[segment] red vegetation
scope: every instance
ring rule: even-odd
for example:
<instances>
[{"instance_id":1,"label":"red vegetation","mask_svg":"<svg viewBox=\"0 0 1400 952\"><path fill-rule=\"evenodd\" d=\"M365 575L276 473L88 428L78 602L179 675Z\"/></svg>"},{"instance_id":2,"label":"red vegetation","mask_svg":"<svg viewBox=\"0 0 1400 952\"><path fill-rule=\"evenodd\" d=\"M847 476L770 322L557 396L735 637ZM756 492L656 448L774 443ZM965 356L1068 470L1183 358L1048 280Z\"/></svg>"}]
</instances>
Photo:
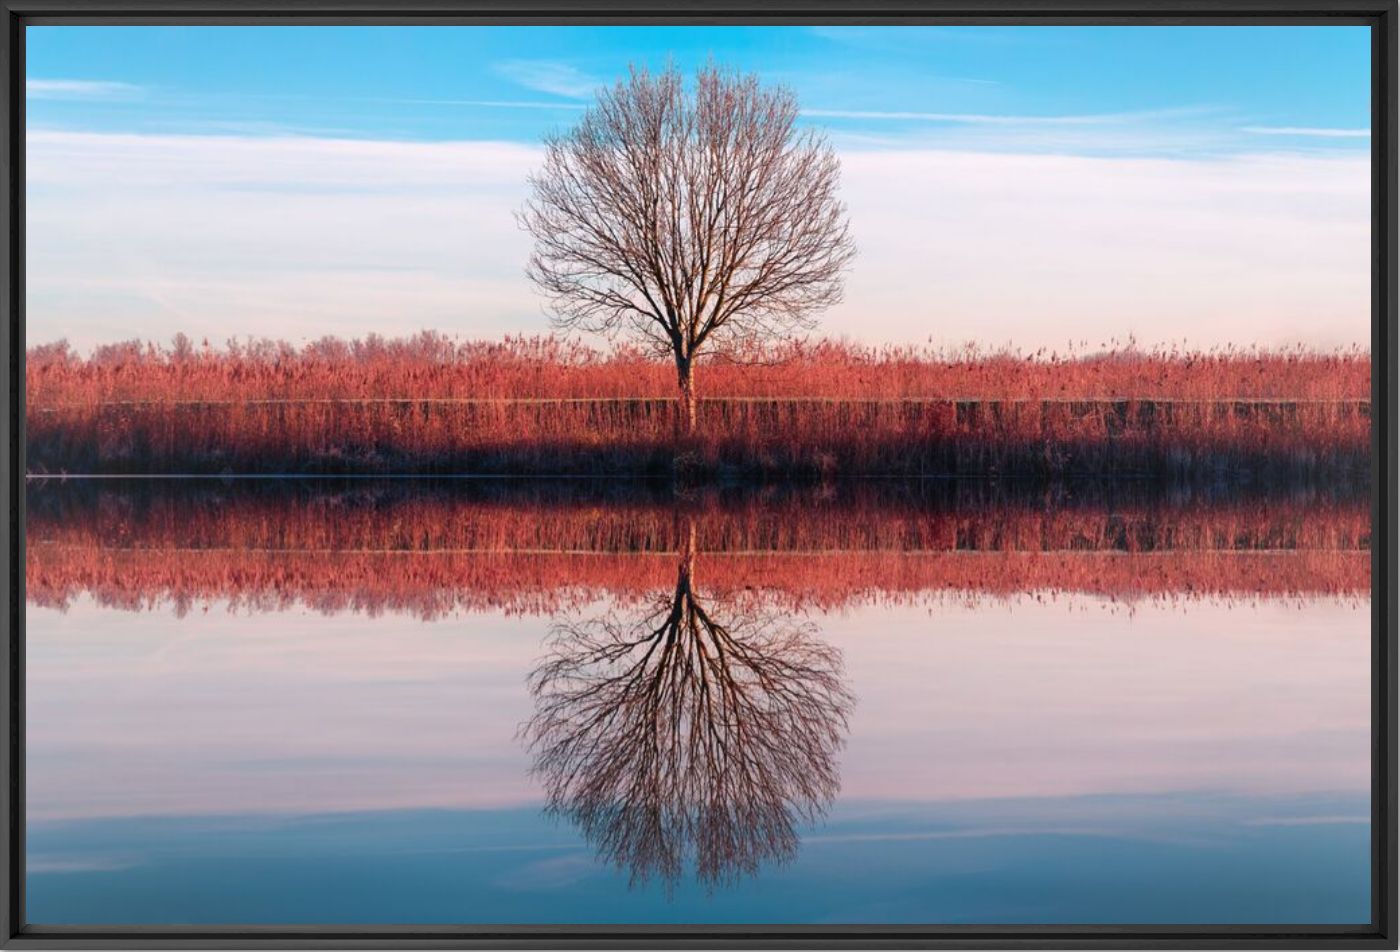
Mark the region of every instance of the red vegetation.
<instances>
[{"instance_id":1,"label":"red vegetation","mask_svg":"<svg viewBox=\"0 0 1400 952\"><path fill-rule=\"evenodd\" d=\"M327 491L280 480L272 490L259 485L31 485L25 583L31 603L62 607L84 592L111 606L137 608L171 603L180 611L219 600L259 610L304 604L321 611L406 611L428 617L468 608L551 613L602 595L633 601L674 587L678 553L694 526L697 588L711 595L751 594L794 608L832 609L867 600L919 601L935 593L1002 596L1074 591L1129 600L1143 597L1368 595L1370 590L1370 513L1366 496L1175 497L1102 487L1034 493L901 484L771 493L707 493L682 501L635 486L630 492L564 483L517 487L490 484L359 484Z\"/></svg>"},{"instance_id":2,"label":"red vegetation","mask_svg":"<svg viewBox=\"0 0 1400 952\"><path fill-rule=\"evenodd\" d=\"M699 433L678 446L675 367L624 349L606 354L553 339L460 343L426 333L410 340L321 341L299 349L279 343L232 344L226 349L130 344L106 347L83 359L61 344L30 349L26 369L28 466L36 472L296 472L671 473L677 468L742 475L1065 473L1181 475L1363 473L1369 468L1370 360L1364 353L1115 351L1079 357L861 348L840 343L789 344L738 363L710 363L699 368Z\"/></svg>"},{"instance_id":3,"label":"red vegetation","mask_svg":"<svg viewBox=\"0 0 1400 952\"><path fill-rule=\"evenodd\" d=\"M298 349L283 342L232 342L223 350L178 341L170 348L136 342L100 347L86 360L61 343L29 349L26 373L27 398L34 406L89 405L109 401L243 401L263 399L391 398L673 398L676 390L675 367L624 348L605 353L557 338L509 338L499 342L461 342L428 332L409 339L322 340ZM1042 399L1117 398L1205 400L1267 398L1302 400L1370 399L1370 358L1358 352L1216 350L1208 352L1118 350L1078 357L965 351L953 353L906 347L869 348L826 340L813 343L791 343L747 356L746 362L716 361L703 364L702 392L713 397L819 397L845 399Z\"/></svg>"}]
</instances>

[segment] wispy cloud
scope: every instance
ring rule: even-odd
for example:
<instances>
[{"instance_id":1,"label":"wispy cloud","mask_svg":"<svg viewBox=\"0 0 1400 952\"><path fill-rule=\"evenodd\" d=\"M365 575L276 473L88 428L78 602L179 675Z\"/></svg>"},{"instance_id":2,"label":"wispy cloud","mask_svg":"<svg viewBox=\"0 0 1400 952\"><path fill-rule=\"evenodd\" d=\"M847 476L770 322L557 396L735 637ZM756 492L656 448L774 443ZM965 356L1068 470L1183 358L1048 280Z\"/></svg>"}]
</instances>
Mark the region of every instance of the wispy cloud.
<instances>
[{"instance_id":1,"label":"wispy cloud","mask_svg":"<svg viewBox=\"0 0 1400 952\"><path fill-rule=\"evenodd\" d=\"M1131 112L1069 115L1026 115L904 111L884 111L833 109L803 109L802 114L807 117L886 121L919 121L971 125L1033 126L1038 125L1060 126L1111 125L1157 118L1177 118L1201 114L1210 111L1197 107L1185 107L1177 109Z\"/></svg>"},{"instance_id":2,"label":"wispy cloud","mask_svg":"<svg viewBox=\"0 0 1400 952\"><path fill-rule=\"evenodd\" d=\"M1035 114L906 110L896 111L825 108L804 109L803 116L810 122L829 123L832 140L842 146L859 149L901 149L920 148L1003 153L1031 153L1094 156L1202 157L1244 153L1258 141L1241 133L1221 107L1196 105L1131 111L1091 113Z\"/></svg>"},{"instance_id":3,"label":"wispy cloud","mask_svg":"<svg viewBox=\"0 0 1400 952\"><path fill-rule=\"evenodd\" d=\"M557 102L518 100L439 99L431 98L377 98L364 101L414 105L425 105L471 107L499 109L572 110L586 109L586 104L574 102Z\"/></svg>"},{"instance_id":4,"label":"wispy cloud","mask_svg":"<svg viewBox=\"0 0 1400 952\"><path fill-rule=\"evenodd\" d=\"M1243 126L1241 132L1258 135L1315 137L1324 138L1369 138L1372 132L1367 128L1339 128L1283 126Z\"/></svg>"},{"instance_id":5,"label":"wispy cloud","mask_svg":"<svg viewBox=\"0 0 1400 952\"><path fill-rule=\"evenodd\" d=\"M544 60L510 60L496 64L495 68L497 72L520 85L537 91L569 98L582 99L591 96L604 82L567 63Z\"/></svg>"},{"instance_id":6,"label":"wispy cloud","mask_svg":"<svg viewBox=\"0 0 1400 952\"><path fill-rule=\"evenodd\" d=\"M142 91L142 87L124 82L66 79L26 78L26 97L30 99L65 100L105 100L127 98L137 95Z\"/></svg>"}]
</instances>

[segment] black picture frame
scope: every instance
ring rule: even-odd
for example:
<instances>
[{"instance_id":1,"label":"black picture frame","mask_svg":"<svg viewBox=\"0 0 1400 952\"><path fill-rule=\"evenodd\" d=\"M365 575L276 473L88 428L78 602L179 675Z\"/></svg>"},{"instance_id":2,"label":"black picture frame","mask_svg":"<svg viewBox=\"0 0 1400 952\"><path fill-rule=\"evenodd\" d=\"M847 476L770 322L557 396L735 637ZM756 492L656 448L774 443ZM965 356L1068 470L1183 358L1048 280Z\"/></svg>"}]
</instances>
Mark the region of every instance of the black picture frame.
<instances>
[{"instance_id":1,"label":"black picture frame","mask_svg":"<svg viewBox=\"0 0 1400 952\"><path fill-rule=\"evenodd\" d=\"M0 766L0 841L5 855L0 893L0 945L15 949L646 948L1026 948L1202 948L1397 949L1397 521L1397 226L1397 0L773 0L513 0L0 0L0 107L4 111L0 129L0 219L0 282L4 289L0 362L6 375L0 451L4 471L0 499L8 519L0 566L3 576L4 678L0 680L0 730L5 749ZM28 926L24 920L25 499L24 384L25 167L24 38L27 24L420 24L533 22L559 24L654 23L887 24L1344 24L1369 25L1372 33L1372 543L1371 547L1372 807L1372 921L1364 926L1175 925L953 926L418 926L353 928L326 926Z\"/></svg>"}]
</instances>

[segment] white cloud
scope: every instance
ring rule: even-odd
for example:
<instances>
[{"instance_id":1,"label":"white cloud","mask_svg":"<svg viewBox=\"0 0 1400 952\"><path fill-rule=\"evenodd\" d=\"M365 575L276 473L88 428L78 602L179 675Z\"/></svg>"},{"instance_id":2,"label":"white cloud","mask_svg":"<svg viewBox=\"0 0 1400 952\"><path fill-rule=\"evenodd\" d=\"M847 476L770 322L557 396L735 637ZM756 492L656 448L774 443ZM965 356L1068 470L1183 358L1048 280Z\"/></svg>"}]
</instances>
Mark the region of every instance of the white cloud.
<instances>
[{"instance_id":1,"label":"white cloud","mask_svg":"<svg viewBox=\"0 0 1400 952\"><path fill-rule=\"evenodd\" d=\"M508 144L411 144L322 139L33 133L29 134L28 327L31 341L67 336L79 347L135 335L166 339L178 331L220 342L234 334L300 339L328 334L405 333L432 327L476 337L535 330L547 326L522 274L528 247L512 218L525 174L537 162L534 149Z\"/></svg>"},{"instance_id":2,"label":"white cloud","mask_svg":"<svg viewBox=\"0 0 1400 952\"><path fill-rule=\"evenodd\" d=\"M30 99L63 100L101 100L127 98L137 95L142 91L141 87L124 82L63 79L26 78L26 97Z\"/></svg>"},{"instance_id":3,"label":"white cloud","mask_svg":"<svg viewBox=\"0 0 1400 952\"><path fill-rule=\"evenodd\" d=\"M1258 151L1258 140L1224 119L1223 111L1209 106L1182 106L1149 110L1095 113L1036 115L1005 113L864 110L811 108L801 113L810 122L827 124L831 140L855 149L926 150L1056 154L1087 156L1164 156L1201 159Z\"/></svg>"},{"instance_id":4,"label":"white cloud","mask_svg":"<svg viewBox=\"0 0 1400 952\"><path fill-rule=\"evenodd\" d=\"M1284 126L1280 127L1266 126L1247 126L1240 131L1256 135L1291 136L1330 138L1369 138L1372 132L1366 128L1337 128Z\"/></svg>"},{"instance_id":5,"label":"white cloud","mask_svg":"<svg viewBox=\"0 0 1400 952\"><path fill-rule=\"evenodd\" d=\"M1180 109L1136 112L1038 116L1028 115L904 111L878 111L816 108L802 110L802 114L809 117L904 121L918 121L978 125L1017 125L1024 126L1053 125L1111 125L1157 118L1166 118L1201 114L1199 109Z\"/></svg>"},{"instance_id":6,"label":"white cloud","mask_svg":"<svg viewBox=\"0 0 1400 952\"><path fill-rule=\"evenodd\" d=\"M1132 334L1143 344L1188 340L1192 345L1308 343L1321 346L1364 344L1369 340L1369 162L1366 157L1243 156L1212 160L893 151L848 151L843 157L843 189L859 251L843 303L825 317L826 327L902 339L1062 348L1071 340L1097 344Z\"/></svg>"},{"instance_id":7,"label":"white cloud","mask_svg":"<svg viewBox=\"0 0 1400 952\"><path fill-rule=\"evenodd\" d=\"M496 64L496 69L500 74L525 87L550 94L579 99L590 97L605 82L586 74L570 64L544 60L511 60Z\"/></svg>"},{"instance_id":8,"label":"white cloud","mask_svg":"<svg viewBox=\"0 0 1400 952\"><path fill-rule=\"evenodd\" d=\"M304 339L329 334L404 334L428 327L468 337L545 332L549 325L522 271L530 246L512 218L541 153L531 146L487 142L413 143L310 138L132 135L31 131L28 136L28 334L32 343L66 337L79 347L135 336L167 339L177 332L220 341L234 334ZM1369 339L1369 162L1367 157L1262 155L1200 160L852 148L843 151L843 189L859 250L843 304L822 316L822 331L872 342L1014 343L1026 350L1136 335L1139 342L1365 344Z\"/></svg>"}]
</instances>

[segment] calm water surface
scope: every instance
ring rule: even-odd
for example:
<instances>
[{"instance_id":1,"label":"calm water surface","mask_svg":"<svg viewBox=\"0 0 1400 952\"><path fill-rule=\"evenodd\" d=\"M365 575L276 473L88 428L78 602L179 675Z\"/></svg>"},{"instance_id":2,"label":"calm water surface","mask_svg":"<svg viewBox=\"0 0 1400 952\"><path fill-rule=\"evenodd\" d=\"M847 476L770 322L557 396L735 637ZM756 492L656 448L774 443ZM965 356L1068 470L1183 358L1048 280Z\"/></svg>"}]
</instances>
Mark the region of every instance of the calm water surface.
<instances>
[{"instance_id":1,"label":"calm water surface","mask_svg":"<svg viewBox=\"0 0 1400 952\"><path fill-rule=\"evenodd\" d=\"M28 916L32 923L494 923L503 922L1350 923L1369 919L1369 513L1365 494L1181 494L1139 487L1020 488L883 486L685 493L642 487L428 485L32 484L27 572Z\"/></svg>"}]
</instances>

